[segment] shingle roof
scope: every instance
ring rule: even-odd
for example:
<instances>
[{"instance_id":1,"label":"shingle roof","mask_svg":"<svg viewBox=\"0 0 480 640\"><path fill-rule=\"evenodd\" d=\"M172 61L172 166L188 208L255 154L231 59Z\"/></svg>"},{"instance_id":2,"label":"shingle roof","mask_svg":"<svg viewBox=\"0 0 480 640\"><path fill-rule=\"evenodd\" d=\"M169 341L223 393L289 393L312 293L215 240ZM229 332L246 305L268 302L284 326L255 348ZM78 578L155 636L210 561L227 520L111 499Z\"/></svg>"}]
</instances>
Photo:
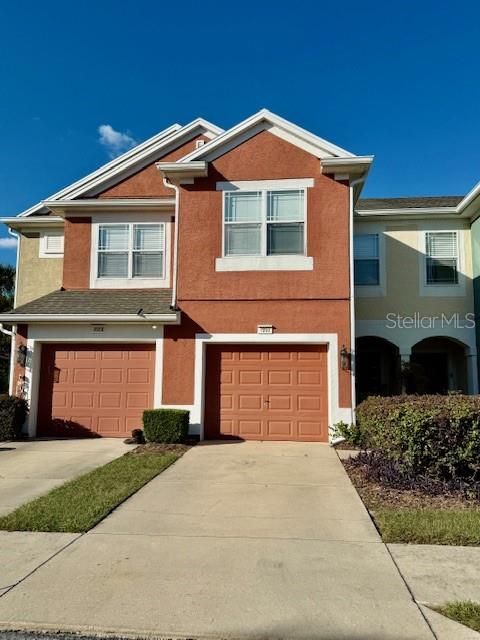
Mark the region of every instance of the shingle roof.
<instances>
[{"instance_id":1,"label":"shingle roof","mask_svg":"<svg viewBox=\"0 0 480 640\"><path fill-rule=\"evenodd\" d=\"M361 199L357 202L356 209L361 210L401 209L404 208L431 208L454 207L460 203L464 196L429 196L425 197L411 197L389 198L373 198Z\"/></svg>"},{"instance_id":2,"label":"shingle roof","mask_svg":"<svg viewBox=\"0 0 480 640\"><path fill-rule=\"evenodd\" d=\"M10 314L55 315L71 314L76 315L127 315L131 314L136 315L141 308L144 314L163 314L174 313L170 308L172 293L170 289L149 289L109 290L95 289L71 291L58 290L16 308Z\"/></svg>"}]
</instances>

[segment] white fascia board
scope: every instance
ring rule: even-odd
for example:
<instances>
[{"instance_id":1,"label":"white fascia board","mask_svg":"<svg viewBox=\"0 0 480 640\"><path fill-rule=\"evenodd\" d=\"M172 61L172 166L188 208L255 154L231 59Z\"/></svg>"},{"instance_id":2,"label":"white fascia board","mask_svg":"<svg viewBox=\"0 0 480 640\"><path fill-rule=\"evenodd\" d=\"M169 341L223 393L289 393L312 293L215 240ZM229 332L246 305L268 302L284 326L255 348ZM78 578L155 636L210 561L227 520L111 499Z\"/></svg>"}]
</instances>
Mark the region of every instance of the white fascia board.
<instances>
[{"instance_id":1,"label":"white fascia board","mask_svg":"<svg viewBox=\"0 0 480 640\"><path fill-rule=\"evenodd\" d=\"M94 212L97 213L124 210L130 211L139 210L143 211L148 210L156 210L173 209L175 205L175 198L166 197L164 198L141 198L95 199L42 201L45 207L61 216L67 215L83 215Z\"/></svg>"},{"instance_id":2,"label":"white fascia board","mask_svg":"<svg viewBox=\"0 0 480 640\"><path fill-rule=\"evenodd\" d=\"M355 215L362 217L378 217L383 216L387 217L392 216L424 216L445 215L458 217L458 211L456 207L446 207L440 208L409 208L387 209L369 210L355 209Z\"/></svg>"},{"instance_id":3,"label":"white fascia board","mask_svg":"<svg viewBox=\"0 0 480 640\"><path fill-rule=\"evenodd\" d=\"M25 218L25 219L17 217L6 217L0 218L0 223L7 225L10 229L17 229L37 227L62 227L64 223L63 218L56 216L34 216L36 217Z\"/></svg>"},{"instance_id":4,"label":"white fascia board","mask_svg":"<svg viewBox=\"0 0 480 640\"><path fill-rule=\"evenodd\" d=\"M480 181L470 190L459 204L457 208L460 214L466 217L471 217L473 220L477 218L480 213L480 202L477 202L477 199L480 200Z\"/></svg>"},{"instance_id":5,"label":"white fascia board","mask_svg":"<svg viewBox=\"0 0 480 640\"><path fill-rule=\"evenodd\" d=\"M81 195L132 167L151 155L186 137L191 136L198 130L203 130L207 138L214 137L221 134L224 130L201 118L198 118L184 126L175 124L118 157L81 179L50 196L47 200L57 200L63 198L73 199ZM26 217L43 210L43 204L39 203L21 213L18 217Z\"/></svg>"},{"instance_id":6,"label":"white fascia board","mask_svg":"<svg viewBox=\"0 0 480 640\"><path fill-rule=\"evenodd\" d=\"M263 109L230 129L210 142L180 159L179 163L185 163L204 158L211 160L221 154L221 149L233 139L251 129L260 123L265 122L273 127L277 127L289 134L293 137L316 148L323 155L326 153L333 156L350 157L355 157L353 154L321 138L265 109Z\"/></svg>"},{"instance_id":7,"label":"white fascia board","mask_svg":"<svg viewBox=\"0 0 480 640\"><path fill-rule=\"evenodd\" d=\"M146 314L140 318L137 314L121 314L117 315L99 314L87 314L83 315L77 314L0 314L0 322L8 324L47 322L78 322L101 323L119 323L117 322L141 324L147 322L158 322L172 324L180 324L180 312L170 314Z\"/></svg>"},{"instance_id":8,"label":"white fascia board","mask_svg":"<svg viewBox=\"0 0 480 640\"><path fill-rule=\"evenodd\" d=\"M163 176L176 180L180 180L180 182L189 182L197 177L206 177L208 174L208 164L204 161L197 161L186 164L184 164L173 162L161 162L156 163L157 169L161 172Z\"/></svg>"},{"instance_id":9,"label":"white fascia board","mask_svg":"<svg viewBox=\"0 0 480 640\"><path fill-rule=\"evenodd\" d=\"M369 170L374 158L373 154L370 156L356 156L352 158L326 158L321 160L322 169L323 173L329 174L332 173L341 173L356 174L363 173Z\"/></svg>"},{"instance_id":10,"label":"white fascia board","mask_svg":"<svg viewBox=\"0 0 480 640\"><path fill-rule=\"evenodd\" d=\"M115 169L133 157L139 155L147 149L149 149L168 138L182 129L182 125L175 123L144 142L138 145L95 170L86 176L56 192L47 198L48 200L59 199L68 196L71 192L88 184L95 179ZM43 209L41 202L20 213L18 217L27 217Z\"/></svg>"}]
</instances>

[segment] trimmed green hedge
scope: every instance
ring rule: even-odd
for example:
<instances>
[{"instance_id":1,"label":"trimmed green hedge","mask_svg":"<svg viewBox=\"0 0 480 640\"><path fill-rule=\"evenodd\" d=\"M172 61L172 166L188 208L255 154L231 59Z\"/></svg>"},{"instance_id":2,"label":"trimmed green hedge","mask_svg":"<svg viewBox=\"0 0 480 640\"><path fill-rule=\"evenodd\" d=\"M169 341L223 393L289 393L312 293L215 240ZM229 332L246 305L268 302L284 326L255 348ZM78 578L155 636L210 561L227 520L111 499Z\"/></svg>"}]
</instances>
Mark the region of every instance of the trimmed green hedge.
<instances>
[{"instance_id":1,"label":"trimmed green hedge","mask_svg":"<svg viewBox=\"0 0 480 640\"><path fill-rule=\"evenodd\" d=\"M180 442L186 438L188 434L189 424L189 411L176 409L155 409L151 410L145 410L143 414L143 423L145 436L147 441L161 443L176 443Z\"/></svg>"},{"instance_id":2,"label":"trimmed green hedge","mask_svg":"<svg viewBox=\"0 0 480 640\"><path fill-rule=\"evenodd\" d=\"M362 402L357 408L357 424L362 440L366 447L394 463L401 472L418 475L422 475L440 480L464 479L475 480L480 479L480 396L470 396L453 394L445 396L435 395L413 396L371 397Z\"/></svg>"},{"instance_id":3,"label":"trimmed green hedge","mask_svg":"<svg viewBox=\"0 0 480 640\"><path fill-rule=\"evenodd\" d=\"M24 424L27 412L27 405L24 400L13 396L8 396L0 399L0 441L15 439L21 436L23 423Z\"/></svg>"}]
</instances>

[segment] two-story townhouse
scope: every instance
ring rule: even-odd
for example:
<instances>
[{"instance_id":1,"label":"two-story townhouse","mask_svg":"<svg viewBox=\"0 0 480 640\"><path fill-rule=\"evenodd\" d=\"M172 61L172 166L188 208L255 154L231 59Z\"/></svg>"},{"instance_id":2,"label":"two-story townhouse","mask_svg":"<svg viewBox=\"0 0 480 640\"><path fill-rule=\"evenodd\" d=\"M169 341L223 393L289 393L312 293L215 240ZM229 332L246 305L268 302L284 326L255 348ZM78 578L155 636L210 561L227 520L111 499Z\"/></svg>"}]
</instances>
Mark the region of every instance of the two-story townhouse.
<instances>
[{"instance_id":1,"label":"two-story townhouse","mask_svg":"<svg viewBox=\"0 0 480 640\"><path fill-rule=\"evenodd\" d=\"M474 291L474 262L472 251L476 217L480 212L480 184L465 196L371 199L359 200L355 210L354 241L356 330L356 373L357 401L370 394L394 394L403 391L421 393L445 393L451 391L478 393L476 318ZM473 256L479 256L478 248L474 248Z\"/></svg>"},{"instance_id":2,"label":"two-story townhouse","mask_svg":"<svg viewBox=\"0 0 480 640\"><path fill-rule=\"evenodd\" d=\"M143 409L153 407L180 407L190 409L192 432L208 438L233 437L252 439L328 441L330 427L339 420L352 421L355 392L351 356L354 344L353 263L353 211L373 158L354 155L263 109L226 132L200 118L186 126L175 125L6 223L19 238L16 308L0 318L13 327L11 391L29 401L28 431L30 435L95 435L124 436L140 424Z\"/></svg>"}]
</instances>

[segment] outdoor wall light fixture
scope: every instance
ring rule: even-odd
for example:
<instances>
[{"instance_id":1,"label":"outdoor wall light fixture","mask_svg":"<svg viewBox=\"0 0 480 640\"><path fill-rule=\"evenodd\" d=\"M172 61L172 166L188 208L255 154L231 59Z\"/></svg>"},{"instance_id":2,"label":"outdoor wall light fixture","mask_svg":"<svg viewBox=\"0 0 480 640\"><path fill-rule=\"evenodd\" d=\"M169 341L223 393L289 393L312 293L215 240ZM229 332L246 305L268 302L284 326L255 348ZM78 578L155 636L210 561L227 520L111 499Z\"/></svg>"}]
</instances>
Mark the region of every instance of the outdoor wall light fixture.
<instances>
[{"instance_id":1,"label":"outdoor wall light fixture","mask_svg":"<svg viewBox=\"0 0 480 640\"><path fill-rule=\"evenodd\" d=\"M26 363L27 353L27 346L25 345L21 345L17 348L16 355L16 361L21 367L25 367Z\"/></svg>"},{"instance_id":2,"label":"outdoor wall light fixture","mask_svg":"<svg viewBox=\"0 0 480 640\"><path fill-rule=\"evenodd\" d=\"M345 345L342 345L342 349L340 351L340 361L341 369L347 371L351 369L351 352L350 352L346 349Z\"/></svg>"}]
</instances>

